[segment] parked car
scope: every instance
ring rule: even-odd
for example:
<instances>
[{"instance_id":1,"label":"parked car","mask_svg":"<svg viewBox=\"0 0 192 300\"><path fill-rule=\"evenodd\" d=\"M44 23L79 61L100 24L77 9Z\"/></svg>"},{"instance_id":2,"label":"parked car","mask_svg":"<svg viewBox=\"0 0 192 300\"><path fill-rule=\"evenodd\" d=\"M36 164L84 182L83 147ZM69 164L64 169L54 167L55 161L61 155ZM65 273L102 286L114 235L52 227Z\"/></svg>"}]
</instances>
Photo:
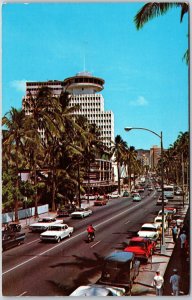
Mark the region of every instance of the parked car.
<instances>
[{"instance_id":1,"label":"parked car","mask_svg":"<svg viewBox=\"0 0 192 300\"><path fill-rule=\"evenodd\" d=\"M171 213L176 214L177 210L177 208L171 207L167 207L167 205L165 209L168 211L173 212Z\"/></svg>"},{"instance_id":2,"label":"parked car","mask_svg":"<svg viewBox=\"0 0 192 300\"><path fill-rule=\"evenodd\" d=\"M135 195L133 194L138 194L138 191L135 189L131 191L131 196Z\"/></svg>"},{"instance_id":3,"label":"parked car","mask_svg":"<svg viewBox=\"0 0 192 300\"><path fill-rule=\"evenodd\" d=\"M100 297L107 296L123 296L125 293L125 289L111 286L95 284L88 284L90 285L82 286L78 287L77 289L70 294L70 296L79 296L77 297L87 296L91 297L92 296L102 296Z\"/></svg>"},{"instance_id":4,"label":"parked car","mask_svg":"<svg viewBox=\"0 0 192 300\"><path fill-rule=\"evenodd\" d=\"M98 197L97 200L94 201L94 205L97 206L102 206L107 204L108 200L106 198L102 197Z\"/></svg>"},{"instance_id":5,"label":"parked car","mask_svg":"<svg viewBox=\"0 0 192 300\"><path fill-rule=\"evenodd\" d=\"M125 290L125 295L131 294L131 291L133 283L136 277L138 276L139 272L140 263L139 261L135 259L135 255L131 252L119 251L118 252L114 252L107 256L104 260L103 268L101 277L98 281L97 283L100 284L109 285L115 287L124 288Z\"/></svg>"},{"instance_id":6,"label":"parked car","mask_svg":"<svg viewBox=\"0 0 192 300\"><path fill-rule=\"evenodd\" d=\"M180 196L184 195L185 193L181 190L183 189L177 189L174 193L175 195Z\"/></svg>"},{"instance_id":7,"label":"parked car","mask_svg":"<svg viewBox=\"0 0 192 300\"><path fill-rule=\"evenodd\" d=\"M123 250L127 252L132 252L134 253L136 258L139 260L147 262L154 252L156 248L156 242L148 238L138 237L132 237L130 241L128 246Z\"/></svg>"},{"instance_id":8,"label":"parked car","mask_svg":"<svg viewBox=\"0 0 192 300\"><path fill-rule=\"evenodd\" d=\"M150 223L146 223L142 225L141 228L138 232L138 236L141 237L146 237L151 239L152 240L157 241L159 237L159 233L156 226L154 224Z\"/></svg>"},{"instance_id":9,"label":"parked car","mask_svg":"<svg viewBox=\"0 0 192 300\"><path fill-rule=\"evenodd\" d=\"M5 232L3 232L2 235L2 250L4 251L8 249L12 248L21 244L24 243L25 239L25 233L10 233L12 234Z\"/></svg>"},{"instance_id":10,"label":"parked car","mask_svg":"<svg viewBox=\"0 0 192 300\"><path fill-rule=\"evenodd\" d=\"M134 202L138 202L141 201L141 197L139 193L137 193L133 195L132 198Z\"/></svg>"},{"instance_id":11,"label":"parked car","mask_svg":"<svg viewBox=\"0 0 192 300\"><path fill-rule=\"evenodd\" d=\"M129 197L129 192L128 191L124 191L123 193L123 197Z\"/></svg>"},{"instance_id":12,"label":"parked car","mask_svg":"<svg viewBox=\"0 0 192 300\"><path fill-rule=\"evenodd\" d=\"M109 198L113 198L111 199L115 198L119 198L120 196L118 192L116 191L110 194L108 194Z\"/></svg>"},{"instance_id":13,"label":"parked car","mask_svg":"<svg viewBox=\"0 0 192 300\"><path fill-rule=\"evenodd\" d=\"M154 224L158 227L162 227L162 222L163 220L162 215L160 216L155 217L154 222ZM165 231L168 227L167 219L165 215L164 217L164 229Z\"/></svg>"},{"instance_id":14,"label":"parked car","mask_svg":"<svg viewBox=\"0 0 192 300\"><path fill-rule=\"evenodd\" d=\"M85 194L84 197L85 200L89 200L87 199L91 200L95 200L96 199L96 195L90 194Z\"/></svg>"},{"instance_id":15,"label":"parked car","mask_svg":"<svg viewBox=\"0 0 192 300\"><path fill-rule=\"evenodd\" d=\"M37 221L39 222L34 223L29 226L29 228L32 232L36 232L45 231L47 230L49 226L51 226L55 224L60 224L64 221L60 220L56 220L56 218L54 217L43 217L45 218L41 218Z\"/></svg>"},{"instance_id":16,"label":"parked car","mask_svg":"<svg viewBox=\"0 0 192 300\"><path fill-rule=\"evenodd\" d=\"M149 191L153 191L153 187L151 186L149 186L148 189Z\"/></svg>"},{"instance_id":17,"label":"parked car","mask_svg":"<svg viewBox=\"0 0 192 300\"><path fill-rule=\"evenodd\" d=\"M8 233L15 232L20 232L21 230L21 224L17 222L8 222L10 223L6 223L2 224L2 229L5 231L10 232Z\"/></svg>"},{"instance_id":18,"label":"parked car","mask_svg":"<svg viewBox=\"0 0 192 300\"><path fill-rule=\"evenodd\" d=\"M59 242L66 237L70 237L72 234L74 230L74 228L72 227L70 227L66 224L54 224L56 225L49 226L48 230L40 234L40 239L43 241L50 241Z\"/></svg>"},{"instance_id":19,"label":"parked car","mask_svg":"<svg viewBox=\"0 0 192 300\"><path fill-rule=\"evenodd\" d=\"M174 208L171 209L171 208L166 207L164 210L164 214L166 217L166 219L172 219L175 213L176 213L176 209ZM161 209L158 213L158 216L162 216L162 211Z\"/></svg>"},{"instance_id":20,"label":"parked car","mask_svg":"<svg viewBox=\"0 0 192 300\"><path fill-rule=\"evenodd\" d=\"M141 193L145 191L144 187L140 186L140 188L139 186L137 190L140 194Z\"/></svg>"},{"instance_id":21,"label":"parked car","mask_svg":"<svg viewBox=\"0 0 192 300\"><path fill-rule=\"evenodd\" d=\"M160 195L157 200L156 203L156 205L162 205L162 195ZM166 205L168 203L168 199L164 196L164 204Z\"/></svg>"},{"instance_id":22,"label":"parked car","mask_svg":"<svg viewBox=\"0 0 192 300\"><path fill-rule=\"evenodd\" d=\"M76 209L78 210L72 213L71 213L70 217L71 215L71 218L82 218L90 216L92 214L92 210L88 208L82 209L84 208L78 208L80 209Z\"/></svg>"},{"instance_id":23,"label":"parked car","mask_svg":"<svg viewBox=\"0 0 192 300\"><path fill-rule=\"evenodd\" d=\"M63 208L58 209L57 212L56 218L69 217L72 212L76 211L76 206L74 205L70 206L66 206Z\"/></svg>"}]
</instances>

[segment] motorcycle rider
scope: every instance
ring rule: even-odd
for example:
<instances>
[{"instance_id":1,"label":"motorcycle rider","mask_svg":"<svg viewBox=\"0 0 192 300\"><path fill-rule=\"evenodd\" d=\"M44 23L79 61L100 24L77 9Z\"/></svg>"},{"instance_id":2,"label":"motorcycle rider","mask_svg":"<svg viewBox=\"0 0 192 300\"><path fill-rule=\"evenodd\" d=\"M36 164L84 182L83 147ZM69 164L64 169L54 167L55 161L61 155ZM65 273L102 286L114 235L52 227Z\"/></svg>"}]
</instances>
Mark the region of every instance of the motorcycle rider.
<instances>
[{"instance_id":1,"label":"motorcycle rider","mask_svg":"<svg viewBox=\"0 0 192 300\"><path fill-rule=\"evenodd\" d=\"M92 236L91 237L91 238L95 238L95 229L92 225L91 223L87 228L88 235Z\"/></svg>"}]
</instances>

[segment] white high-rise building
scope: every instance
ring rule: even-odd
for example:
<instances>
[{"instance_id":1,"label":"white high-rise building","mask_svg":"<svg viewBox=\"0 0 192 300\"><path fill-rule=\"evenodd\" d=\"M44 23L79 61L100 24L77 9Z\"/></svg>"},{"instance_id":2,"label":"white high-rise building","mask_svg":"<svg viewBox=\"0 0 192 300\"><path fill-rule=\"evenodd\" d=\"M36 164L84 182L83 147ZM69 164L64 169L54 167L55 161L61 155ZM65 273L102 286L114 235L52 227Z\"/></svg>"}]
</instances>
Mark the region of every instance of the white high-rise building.
<instances>
[{"instance_id":1,"label":"white high-rise building","mask_svg":"<svg viewBox=\"0 0 192 300\"><path fill-rule=\"evenodd\" d=\"M97 93L103 90L104 80L100 78L93 77L91 73L85 72L80 72L76 76L68 78L64 80L64 89L69 92L72 96L70 102L70 106L79 105L79 110L75 112L88 118L88 122L96 124L99 129L101 134L101 138L103 142L107 147L111 147L112 145L111 141L114 142L114 115L112 111L104 111L104 99L102 94Z\"/></svg>"},{"instance_id":2,"label":"white high-rise building","mask_svg":"<svg viewBox=\"0 0 192 300\"><path fill-rule=\"evenodd\" d=\"M53 96L59 96L62 91L67 91L71 94L70 107L78 104L80 108L75 113L87 117L88 121L92 123L96 124L100 131L102 141L107 147L111 147L112 145L111 141L114 142L114 115L112 111L104 111L104 99L102 95L97 92L103 91L104 80L100 78L94 77L88 72L80 72L76 76L68 78L63 81L54 80L50 80L45 82L26 82L26 95L23 99L23 107L27 115L31 112L25 108L25 98L28 94L35 95L39 89L44 86L49 87L53 92Z\"/></svg>"},{"instance_id":3,"label":"white high-rise building","mask_svg":"<svg viewBox=\"0 0 192 300\"><path fill-rule=\"evenodd\" d=\"M93 124L96 124L99 129L102 142L109 148L113 146L114 138L114 115L112 111L104 111L104 100L103 96L99 93L103 88L105 81L102 79L97 77L93 77L90 73L86 72L81 72L74 76L66 79L62 81L58 80L51 80L43 82L26 82L26 95L23 97L22 106L26 114L30 114L33 112L32 109L26 107L25 100L30 96L35 96L41 87L47 87L52 90L53 96L59 96L61 92L66 91L71 94L69 106L79 105L79 109L74 113L87 117L88 121ZM94 163L92 164L89 176L90 181L89 185L93 188L101 186L110 188L114 182L114 167L111 160L100 159L96 159ZM41 135L44 139L44 132L41 128ZM85 178L84 183L85 187L87 183Z\"/></svg>"}]
</instances>

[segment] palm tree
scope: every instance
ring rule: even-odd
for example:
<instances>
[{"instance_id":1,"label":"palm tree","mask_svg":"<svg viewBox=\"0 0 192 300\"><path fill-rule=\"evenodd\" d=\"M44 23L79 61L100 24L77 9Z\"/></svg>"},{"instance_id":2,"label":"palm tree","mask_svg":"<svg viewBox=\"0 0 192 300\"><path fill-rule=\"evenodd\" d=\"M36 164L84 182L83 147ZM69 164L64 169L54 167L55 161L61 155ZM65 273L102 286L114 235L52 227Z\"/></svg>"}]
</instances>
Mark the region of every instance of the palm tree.
<instances>
[{"instance_id":1,"label":"palm tree","mask_svg":"<svg viewBox=\"0 0 192 300\"><path fill-rule=\"evenodd\" d=\"M125 157L127 148L127 143L122 139L120 135L116 135L114 145L111 150L111 154L115 156L115 160L117 163L118 182L118 192L120 195L121 191L120 181L121 173L121 167L124 162Z\"/></svg>"},{"instance_id":2,"label":"palm tree","mask_svg":"<svg viewBox=\"0 0 192 300\"><path fill-rule=\"evenodd\" d=\"M41 137L40 143L36 144L38 146L31 149L30 154L30 158L33 166L32 170L33 170L34 185L36 189L34 197L35 205L35 216L38 216L37 205L38 200L37 185L37 170L39 165L38 162L39 150L39 146L45 146L47 141L53 136L55 137L59 137L62 126L62 112L61 105L58 100L58 98L53 96L50 88L46 87L41 87L36 95L29 93L22 103L26 112L26 119L28 119L28 124L30 128L31 125L31 129L32 135L39 132ZM43 134L44 140L42 137Z\"/></svg>"},{"instance_id":3,"label":"palm tree","mask_svg":"<svg viewBox=\"0 0 192 300\"><path fill-rule=\"evenodd\" d=\"M182 22L184 15L189 12L189 7L188 3L184 2L176 3L178 2L168 2L170 3L162 2L164 3L158 2L149 2L144 5L136 15L134 19L134 21L138 30L142 28L146 23L154 18L165 14L169 10L175 7L179 7L181 10L180 18L180 22ZM183 57L185 60L188 65L189 59L189 51L187 50L184 55Z\"/></svg>"},{"instance_id":4,"label":"palm tree","mask_svg":"<svg viewBox=\"0 0 192 300\"><path fill-rule=\"evenodd\" d=\"M14 196L15 197L14 202L15 221L18 221L18 212L19 190L19 165L21 153L25 153L24 145L24 141L26 136L25 123L25 116L24 111L20 110L18 110L12 107L10 111L2 118L2 124L6 129L3 140L3 147L7 156L7 159L11 160L12 166L14 167L15 171L15 180L16 192ZM10 165L10 162L7 164ZM23 158L25 157L23 154Z\"/></svg>"}]
</instances>

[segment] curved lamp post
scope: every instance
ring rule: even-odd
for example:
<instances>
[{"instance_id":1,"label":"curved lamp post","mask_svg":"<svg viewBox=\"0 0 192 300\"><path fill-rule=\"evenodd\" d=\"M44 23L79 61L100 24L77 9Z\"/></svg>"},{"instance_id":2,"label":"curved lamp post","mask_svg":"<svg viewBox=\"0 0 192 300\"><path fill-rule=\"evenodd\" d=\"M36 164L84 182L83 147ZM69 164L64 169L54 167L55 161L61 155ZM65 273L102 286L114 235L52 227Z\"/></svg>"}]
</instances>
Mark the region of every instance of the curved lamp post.
<instances>
[{"instance_id":1,"label":"curved lamp post","mask_svg":"<svg viewBox=\"0 0 192 300\"><path fill-rule=\"evenodd\" d=\"M161 180L162 198L162 228L161 245L161 253L164 254L165 254L166 246L165 248L164 233L164 214L165 216L164 211L164 175L163 158L163 137L162 132L162 130L160 134L159 134L149 129L140 127L124 127L125 131L138 130L144 130L150 132L160 138L161 144Z\"/></svg>"}]
</instances>

